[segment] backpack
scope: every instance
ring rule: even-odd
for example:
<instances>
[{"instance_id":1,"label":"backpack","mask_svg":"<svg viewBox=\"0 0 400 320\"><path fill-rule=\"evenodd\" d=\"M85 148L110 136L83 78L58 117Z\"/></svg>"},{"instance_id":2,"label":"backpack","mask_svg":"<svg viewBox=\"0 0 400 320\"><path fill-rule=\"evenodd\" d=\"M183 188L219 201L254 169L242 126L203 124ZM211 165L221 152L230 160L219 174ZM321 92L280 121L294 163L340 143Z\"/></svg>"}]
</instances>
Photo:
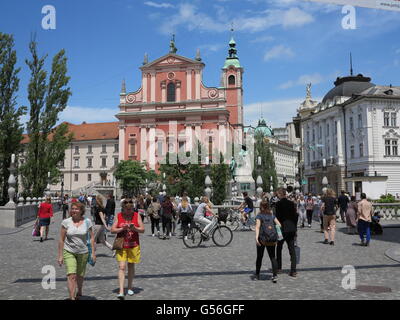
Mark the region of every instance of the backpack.
<instances>
[{"instance_id":1,"label":"backpack","mask_svg":"<svg viewBox=\"0 0 400 320\"><path fill-rule=\"evenodd\" d=\"M259 236L259 242L264 245L271 245L275 244L278 240L278 235L274 222L275 217L272 215L261 215L261 224Z\"/></svg>"}]
</instances>

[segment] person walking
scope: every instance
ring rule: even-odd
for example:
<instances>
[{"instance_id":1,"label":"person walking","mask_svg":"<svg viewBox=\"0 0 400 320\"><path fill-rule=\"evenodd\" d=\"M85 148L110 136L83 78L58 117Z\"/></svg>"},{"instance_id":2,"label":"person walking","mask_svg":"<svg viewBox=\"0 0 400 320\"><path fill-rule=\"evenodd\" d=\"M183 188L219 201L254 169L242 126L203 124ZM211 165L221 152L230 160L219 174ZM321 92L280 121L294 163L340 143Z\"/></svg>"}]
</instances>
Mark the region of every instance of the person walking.
<instances>
[{"instance_id":1,"label":"person walking","mask_svg":"<svg viewBox=\"0 0 400 320\"><path fill-rule=\"evenodd\" d=\"M67 215L69 203L68 195L66 195L68 194L64 195L62 202L63 219L64 221L67 217Z\"/></svg>"},{"instance_id":2,"label":"person walking","mask_svg":"<svg viewBox=\"0 0 400 320\"><path fill-rule=\"evenodd\" d=\"M136 206L136 210L140 215L142 219L142 220L144 224L145 214L145 201L143 196L141 195L139 195L137 199Z\"/></svg>"},{"instance_id":3,"label":"person walking","mask_svg":"<svg viewBox=\"0 0 400 320\"><path fill-rule=\"evenodd\" d=\"M177 211L181 221L182 235L186 240L187 238L187 234L189 227L189 223L190 223L192 219L193 209L189 202L187 197L183 195L182 200L177 209Z\"/></svg>"},{"instance_id":4,"label":"person walking","mask_svg":"<svg viewBox=\"0 0 400 320\"><path fill-rule=\"evenodd\" d=\"M155 228L157 231L157 236L160 237L160 228L159 224L160 220L160 215L161 205L158 203L157 198L153 197L152 202L149 206L147 210L147 216L150 217L151 224L151 228L152 236L155 237L155 232L154 234Z\"/></svg>"},{"instance_id":5,"label":"person walking","mask_svg":"<svg viewBox=\"0 0 400 320\"><path fill-rule=\"evenodd\" d=\"M144 233L145 231L144 225L140 215L134 210L133 201L127 198L122 205L122 212L118 213L110 232L117 234L117 237L123 238L123 248L116 250L116 258L119 268L118 274L119 284L119 290L118 299L123 300L125 299L124 287L126 266L128 266L128 281L127 294L131 296L134 295L133 286L133 281L135 273L135 264L140 263L141 255L139 237L139 233Z\"/></svg>"},{"instance_id":6,"label":"person walking","mask_svg":"<svg viewBox=\"0 0 400 320\"><path fill-rule=\"evenodd\" d=\"M346 222L348 230L348 234L356 234L355 232L357 225L358 206L356 200L355 196L351 196L351 200L348 205L346 212Z\"/></svg>"},{"instance_id":7,"label":"person walking","mask_svg":"<svg viewBox=\"0 0 400 320\"><path fill-rule=\"evenodd\" d=\"M46 196L45 202L42 202L39 207L38 214L40 230L40 242L43 242L43 237L45 233L45 237L44 240L48 240L49 227L51 220L53 216L53 209L51 201L51 197Z\"/></svg>"},{"instance_id":8,"label":"person walking","mask_svg":"<svg viewBox=\"0 0 400 320\"><path fill-rule=\"evenodd\" d=\"M341 192L341 195L339 196L337 201L340 209L340 213L341 219L344 224L345 221L345 216L347 209L349 201L349 199L345 193L345 192L343 189Z\"/></svg>"},{"instance_id":9,"label":"person walking","mask_svg":"<svg viewBox=\"0 0 400 320\"><path fill-rule=\"evenodd\" d=\"M101 243L111 250L112 250L112 245L106 241L105 235L105 231L110 229L107 225L106 219L105 210L101 196L98 195L96 198L96 206L94 210L94 219L95 223L94 234L95 243L99 242Z\"/></svg>"},{"instance_id":10,"label":"person walking","mask_svg":"<svg viewBox=\"0 0 400 320\"><path fill-rule=\"evenodd\" d=\"M111 227L113 224L114 219L115 215L115 210L116 204L114 198L115 197L111 194L108 194L107 199L105 210L106 214L106 223L108 227Z\"/></svg>"},{"instance_id":11,"label":"person walking","mask_svg":"<svg viewBox=\"0 0 400 320\"><path fill-rule=\"evenodd\" d=\"M364 246L369 246L371 238L371 234L370 227L372 219L373 213L373 208L372 203L368 201L365 193L361 193L361 200L358 204L357 219L358 230L361 241L361 245ZM364 235L366 239L364 241Z\"/></svg>"},{"instance_id":12,"label":"person walking","mask_svg":"<svg viewBox=\"0 0 400 320\"><path fill-rule=\"evenodd\" d=\"M301 195L297 201L297 211L300 218L301 226L301 228L303 228L305 227L305 223L307 219L306 212L306 203L304 197Z\"/></svg>"},{"instance_id":13,"label":"person walking","mask_svg":"<svg viewBox=\"0 0 400 320\"><path fill-rule=\"evenodd\" d=\"M278 190L278 196L280 200L276 204L276 217L282 227L283 240L278 241L277 247L277 251L278 273L282 271L282 250L284 242L286 242L288 247L289 252L291 261L291 268L289 276L293 277L297 277L296 266L296 258L295 245L297 230L298 216L294 202L287 200L286 191L283 187Z\"/></svg>"},{"instance_id":14,"label":"person walking","mask_svg":"<svg viewBox=\"0 0 400 320\"><path fill-rule=\"evenodd\" d=\"M267 242L269 241L263 241L262 239L268 238L268 234L264 234L265 229L269 227L274 228L275 234L277 238L277 233L275 229L275 225L281 227L281 226L277 218L273 215L269 205L269 201L261 201L260 206L260 211L256 218L256 222L255 237L257 248L256 271L255 275L255 279L259 280L262 261L265 249L267 249L268 254L271 261L273 275L271 279L273 283L277 282L278 263L276 259L276 246L277 242L275 241Z\"/></svg>"},{"instance_id":15,"label":"person walking","mask_svg":"<svg viewBox=\"0 0 400 320\"><path fill-rule=\"evenodd\" d=\"M176 236L176 231L177 221L179 220L179 216L177 210L178 206L179 196L177 201L177 198L173 198L172 197L171 202L173 206L172 215L172 236Z\"/></svg>"},{"instance_id":16,"label":"person walking","mask_svg":"<svg viewBox=\"0 0 400 320\"><path fill-rule=\"evenodd\" d=\"M326 195L322 199L322 206L321 210L323 214L324 240L324 244L334 245L336 225L336 211L337 209L335 192L330 188L326 190Z\"/></svg>"},{"instance_id":17,"label":"person walking","mask_svg":"<svg viewBox=\"0 0 400 320\"><path fill-rule=\"evenodd\" d=\"M163 234L162 239L167 239L169 240L172 235L171 230L172 226L173 212L173 205L171 201L169 196L167 194L164 199L163 203L161 204L162 210L162 216Z\"/></svg>"},{"instance_id":18,"label":"person walking","mask_svg":"<svg viewBox=\"0 0 400 320\"><path fill-rule=\"evenodd\" d=\"M84 203L72 203L70 211L70 218L62 220L58 250L58 263L61 267L64 263L66 267L69 295L69 300L75 300L82 296L82 290L88 257L87 235L89 234L92 251L92 260L96 262L96 256L94 242L94 236L92 222L88 219L84 219L85 209Z\"/></svg>"},{"instance_id":19,"label":"person walking","mask_svg":"<svg viewBox=\"0 0 400 320\"><path fill-rule=\"evenodd\" d=\"M310 192L309 194L306 201L306 211L308 227L311 228L313 213L315 203L313 198Z\"/></svg>"}]
</instances>

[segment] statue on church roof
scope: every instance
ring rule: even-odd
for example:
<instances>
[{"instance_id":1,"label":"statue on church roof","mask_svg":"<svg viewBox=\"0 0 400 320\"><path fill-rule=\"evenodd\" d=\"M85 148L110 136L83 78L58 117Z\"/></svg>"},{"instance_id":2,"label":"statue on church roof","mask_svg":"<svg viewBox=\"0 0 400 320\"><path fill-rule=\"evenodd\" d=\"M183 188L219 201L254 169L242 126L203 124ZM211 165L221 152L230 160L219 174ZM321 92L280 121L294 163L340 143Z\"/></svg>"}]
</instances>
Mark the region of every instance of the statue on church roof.
<instances>
[{"instance_id":1,"label":"statue on church roof","mask_svg":"<svg viewBox=\"0 0 400 320\"><path fill-rule=\"evenodd\" d=\"M175 33L174 35L173 33L172 38L170 42L170 51L168 52L173 53L175 54L177 52L177 48L175 46Z\"/></svg>"}]
</instances>

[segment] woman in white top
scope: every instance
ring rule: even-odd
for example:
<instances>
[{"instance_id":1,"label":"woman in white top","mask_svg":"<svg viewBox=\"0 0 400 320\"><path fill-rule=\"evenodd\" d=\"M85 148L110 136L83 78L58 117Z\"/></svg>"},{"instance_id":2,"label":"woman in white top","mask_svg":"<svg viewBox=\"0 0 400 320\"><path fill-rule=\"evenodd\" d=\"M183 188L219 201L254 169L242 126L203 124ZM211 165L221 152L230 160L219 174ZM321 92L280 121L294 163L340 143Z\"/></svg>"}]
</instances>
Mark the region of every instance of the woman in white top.
<instances>
[{"instance_id":1,"label":"woman in white top","mask_svg":"<svg viewBox=\"0 0 400 320\"><path fill-rule=\"evenodd\" d=\"M203 233L207 235L207 231L212 227L212 221L206 218L206 213L208 213L212 215L211 204L208 198L209 197L203 196L201 199L202 202L198 207L195 213L194 217L194 221L204 226Z\"/></svg>"},{"instance_id":2,"label":"woman in white top","mask_svg":"<svg viewBox=\"0 0 400 320\"><path fill-rule=\"evenodd\" d=\"M70 215L71 217L62 221L58 250L58 263L61 267L65 263L67 274L69 294L71 300L75 300L82 296L82 288L88 257L87 236L89 232L92 251L92 260L96 262L93 227L92 222L88 219L84 219L85 205L81 203L77 202L71 205Z\"/></svg>"},{"instance_id":3,"label":"woman in white top","mask_svg":"<svg viewBox=\"0 0 400 320\"><path fill-rule=\"evenodd\" d=\"M303 196L300 196L300 198L297 203L297 208L299 216L301 223L301 227L304 228L305 224L306 220L307 222L306 209L306 203Z\"/></svg>"}]
</instances>

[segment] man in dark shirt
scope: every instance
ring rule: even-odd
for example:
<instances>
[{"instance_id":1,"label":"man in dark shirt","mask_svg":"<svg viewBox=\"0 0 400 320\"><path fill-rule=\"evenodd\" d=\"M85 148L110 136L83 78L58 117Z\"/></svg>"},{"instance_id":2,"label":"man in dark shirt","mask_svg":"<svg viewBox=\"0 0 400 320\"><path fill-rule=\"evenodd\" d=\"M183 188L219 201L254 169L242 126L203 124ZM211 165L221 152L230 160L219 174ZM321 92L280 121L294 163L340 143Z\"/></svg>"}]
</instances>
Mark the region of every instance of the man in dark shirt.
<instances>
[{"instance_id":1,"label":"man in dark shirt","mask_svg":"<svg viewBox=\"0 0 400 320\"><path fill-rule=\"evenodd\" d=\"M278 196L280 199L280 201L276 203L276 217L279 221L282 226L282 230L283 240L279 241L277 245L277 250L278 272L281 272L282 266L282 250L284 242L286 241L288 247L291 260L291 270L289 274L290 276L295 277L297 276L296 267L296 259L295 242L297 231L298 216L295 204L291 201L287 199L286 190L281 187L278 191Z\"/></svg>"},{"instance_id":2,"label":"man in dark shirt","mask_svg":"<svg viewBox=\"0 0 400 320\"><path fill-rule=\"evenodd\" d=\"M345 213L346 213L349 201L349 199L345 194L345 190L344 192L342 189L341 194L338 198L338 202L340 209L340 213L341 219L344 224L345 221Z\"/></svg>"},{"instance_id":3,"label":"man in dark shirt","mask_svg":"<svg viewBox=\"0 0 400 320\"><path fill-rule=\"evenodd\" d=\"M242 215L242 222L244 227L249 217L249 215L254 209L254 205L252 199L249 197L247 192L243 192L244 201L242 203L238 208Z\"/></svg>"},{"instance_id":4,"label":"man in dark shirt","mask_svg":"<svg viewBox=\"0 0 400 320\"><path fill-rule=\"evenodd\" d=\"M113 224L115 213L115 208L116 204L115 203L114 196L110 194L109 194L107 198L107 201L105 209L106 212L107 226L111 226Z\"/></svg>"}]
</instances>

